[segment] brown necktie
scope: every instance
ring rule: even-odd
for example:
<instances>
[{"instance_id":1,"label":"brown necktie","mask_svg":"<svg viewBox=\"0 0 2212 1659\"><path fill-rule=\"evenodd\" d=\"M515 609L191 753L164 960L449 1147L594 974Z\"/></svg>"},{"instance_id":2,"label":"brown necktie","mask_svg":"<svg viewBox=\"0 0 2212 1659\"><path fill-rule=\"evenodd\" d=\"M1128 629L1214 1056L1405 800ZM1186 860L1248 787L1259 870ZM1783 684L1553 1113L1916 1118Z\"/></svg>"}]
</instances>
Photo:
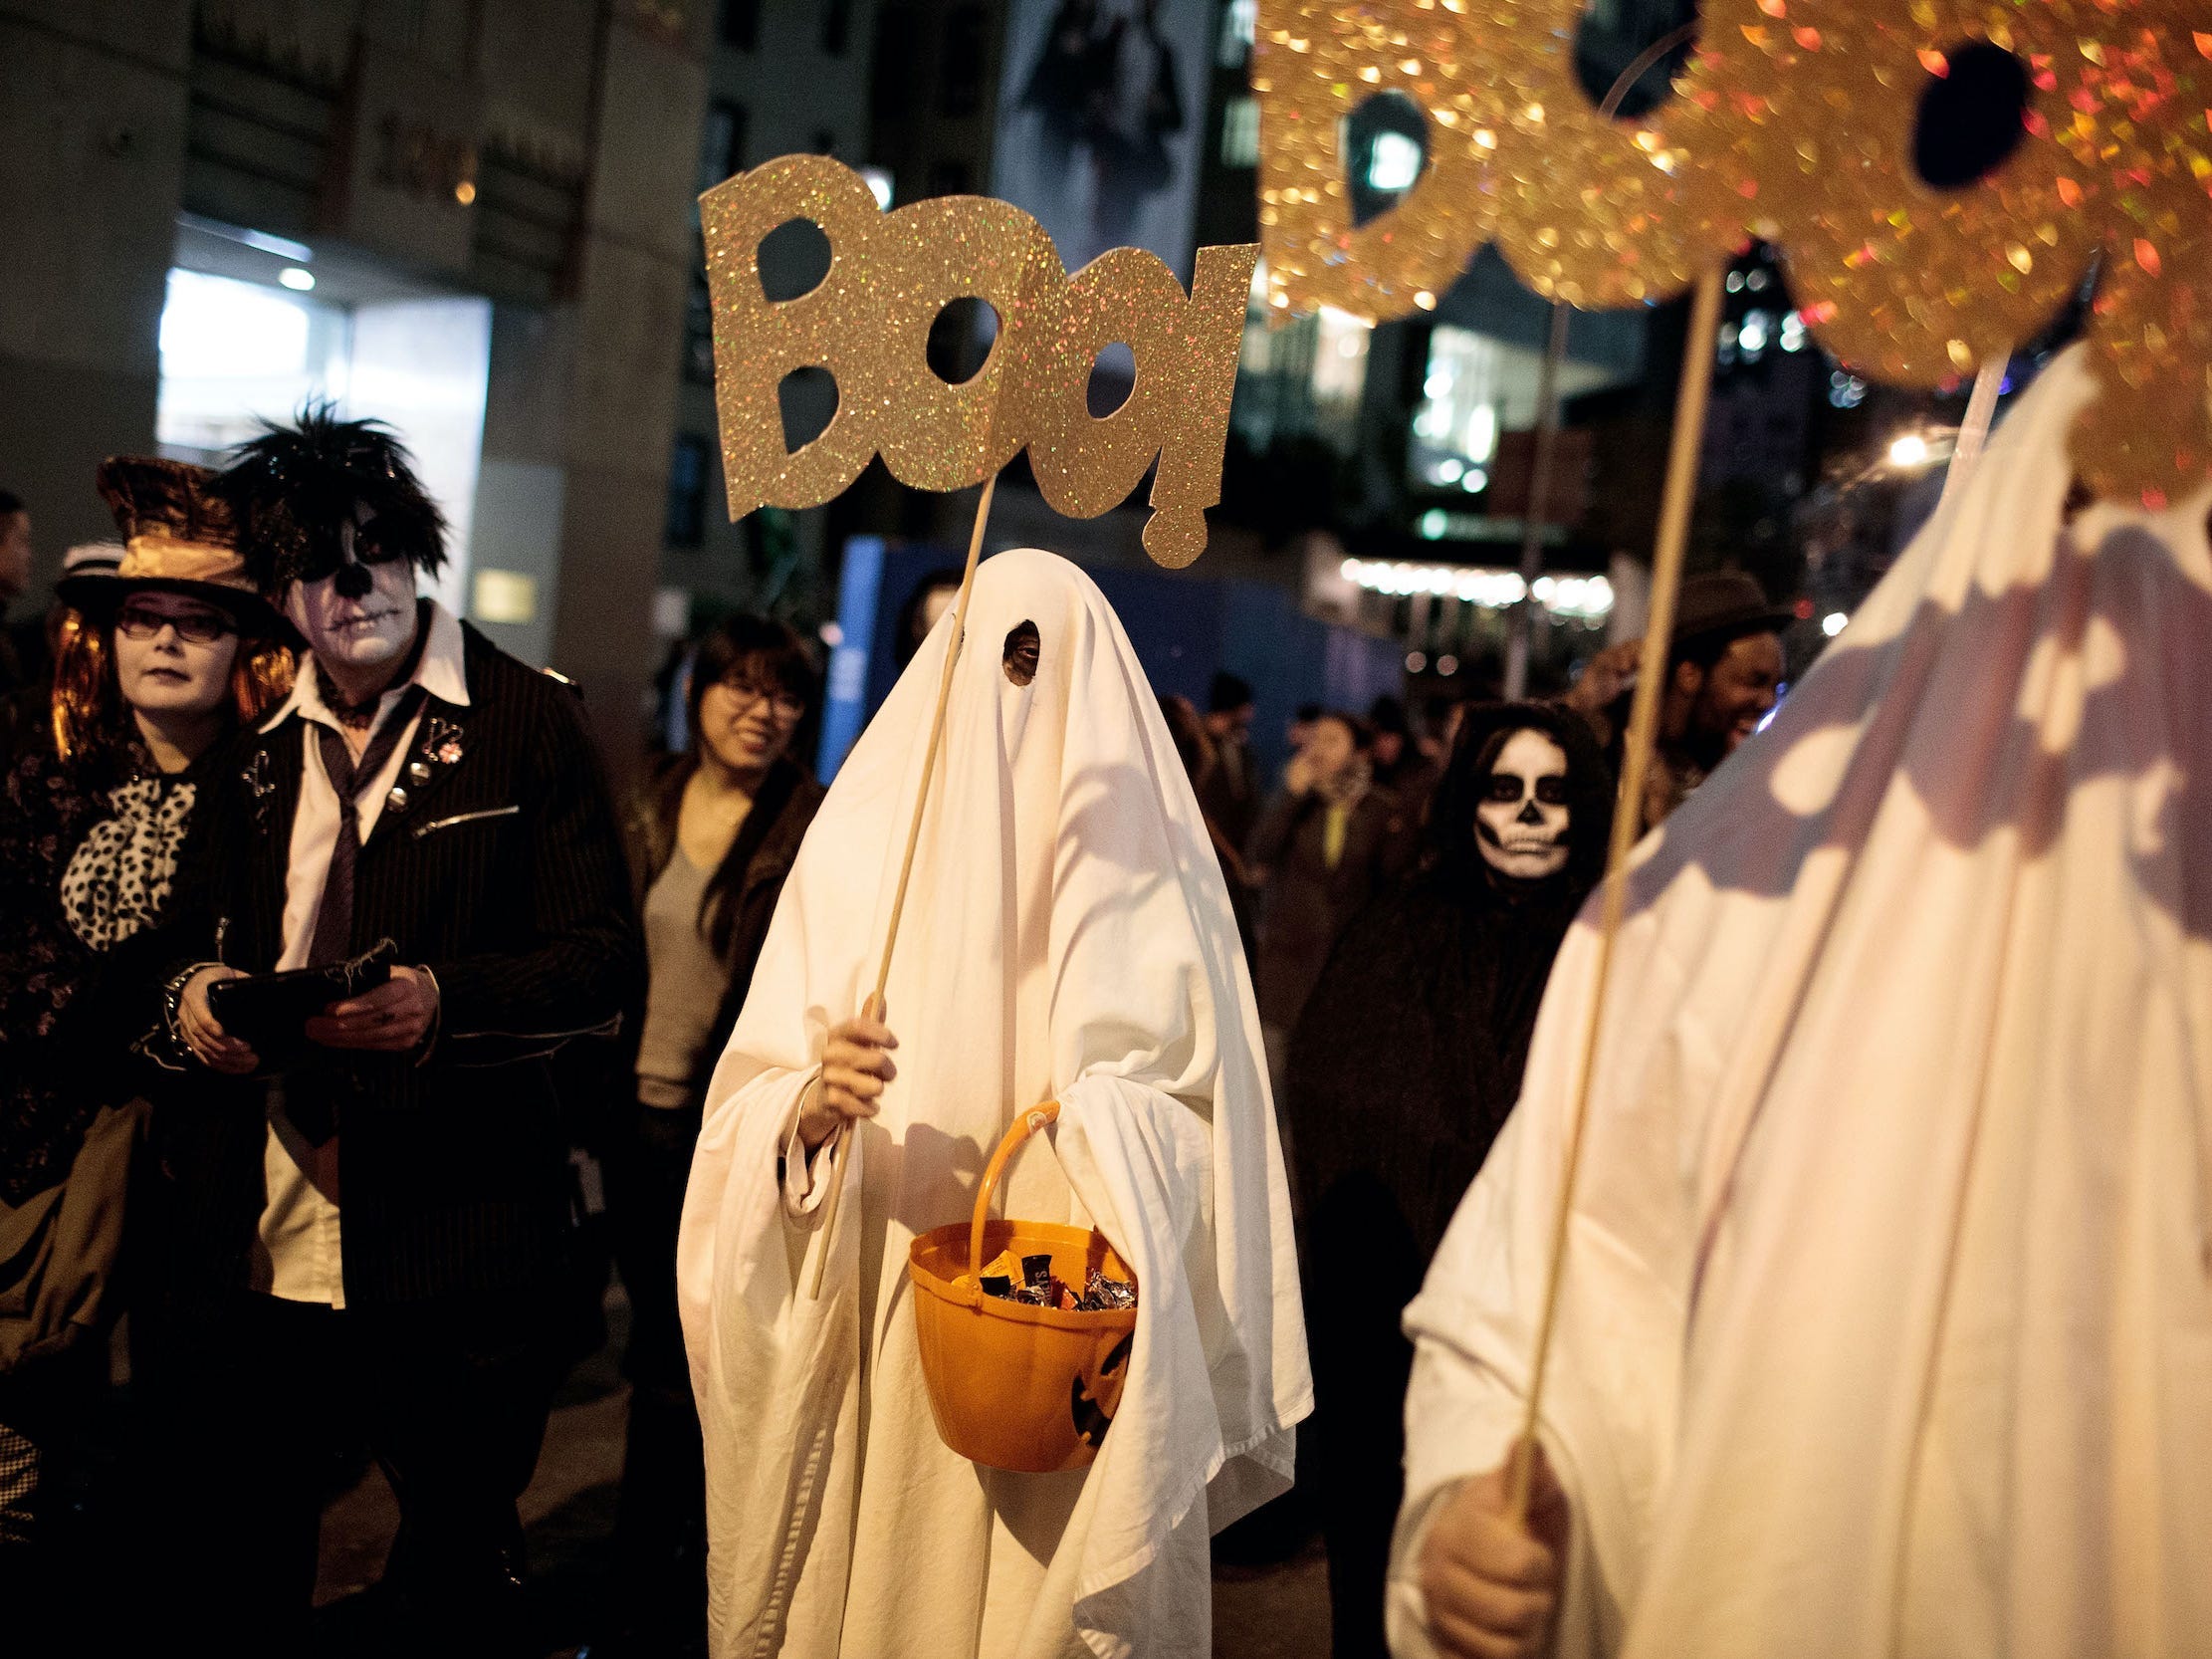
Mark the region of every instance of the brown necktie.
<instances>
[{"instance_id":1,"label":"brown necktie","mask_svg":"<svg viewBox=\"0 0 2212 1659\"><path fill-rule=\"evenodd\" d=\"M337 797L340 822L317 915L307 966L313 967L345 961L349 956L353 917L355 864L360 845L359 816L355 795L379 775L425 697L421 686L410 686L388 718L377 730L356 762L342 734L329 725L316 724L323 767Z\"/></svg>"}]
</instances>

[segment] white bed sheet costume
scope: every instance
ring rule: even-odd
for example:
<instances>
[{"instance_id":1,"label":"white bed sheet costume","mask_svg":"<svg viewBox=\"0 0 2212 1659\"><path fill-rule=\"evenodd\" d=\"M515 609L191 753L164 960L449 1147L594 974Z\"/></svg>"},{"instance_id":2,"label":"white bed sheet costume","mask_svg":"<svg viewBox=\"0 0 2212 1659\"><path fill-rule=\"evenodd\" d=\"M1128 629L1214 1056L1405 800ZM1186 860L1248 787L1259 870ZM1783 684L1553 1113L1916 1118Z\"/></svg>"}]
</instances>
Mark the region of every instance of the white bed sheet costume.
<instances>
[{"instance_id":1,"label":"white bed sheet costume","mask_svg":"<svg viewBox=\"0 0 2212 1659\"><path fill-rule=\"evenodd\" d=\"M1091 581L1054 555L1023 549L982 565L887 997L899 1074L852 1150L821 1301L807 1295L829 1159L793 1157L779 1189L777 1162L829 1027L855 1013L872 985L953 618L941 621L839 771L786 884L747 1004L712 1082L679 1242L679 1292L708 1454L712 1652L889 1659L1038 1659L1066 1654L1202 1655L1211 1651L1210 1534L1286 1488L1310 1389L1285 1180L1248 978L1216 855L1157 704L1118 621ZM1016 1156L1001 1187L1003 1215L1098 1226L1137 1273L1142 1292L1130 1375L1114 1422L1091 1469L1051 1477L992 1472L960 1458L938 1439L918 1357L906 1265L913 1236L969 1215L982 1165L1019 1110L1057 1097L1059 1124ZM1005 635L1026 619L1040 634L1034 682L1016 686L1002 664Z\"/></svg>"},{"instance_id":2,"label":"white bed sheet costume","mask_svg":"<svg viewBox=\"0 0 2212 1659\"><path fill-rule=\"evenodd\" d=\"M1643 846L1613 974L1541 1430L1576 1512L1556 1653L1661 1659L2092 1659L2212 1654L2212 567L2205 492L2158 515L2098 505L2064 527L2067 427L2092 390L2079 351L2056 360L2003 425L1976 476L1911 547L1775 719ZM1516 1112L1458 1213L1406 1322L1419 1344L1390 1613L1396 1653L1430 1652L1414 1563L1446 1483L1497 1464L1518 1427L1596 952L1592 908L1558 957Z\"/></svg>"}]
</instances>

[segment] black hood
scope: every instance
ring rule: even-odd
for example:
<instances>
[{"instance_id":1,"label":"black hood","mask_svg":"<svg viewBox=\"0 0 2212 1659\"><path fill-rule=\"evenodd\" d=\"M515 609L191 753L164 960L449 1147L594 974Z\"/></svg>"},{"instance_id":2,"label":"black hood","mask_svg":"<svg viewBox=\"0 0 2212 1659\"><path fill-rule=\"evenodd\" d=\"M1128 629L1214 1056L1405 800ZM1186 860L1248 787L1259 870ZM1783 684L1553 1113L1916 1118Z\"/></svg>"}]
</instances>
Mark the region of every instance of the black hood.
<instances>
[{"instance_id":1,"label":"black hood","mask_svg":"<svg viewBox=\"0 0 2212 1659\"><path fill-rule=\"evenodd\" d=\"M1486 887L1507 898L1540 898L1578 903L1603 876L1615 802L1616 780L1586 723L1569 709L1541 702L1496 702L1472 705L1464 713L1451 755L1431 803L1424 870L1433 878L1473 888ZM1538 881L1518 881L1499 876L1481 856L1475 838L1476 808L1480 805L1486 773L1485 757L1494 740L1521 728L1541 731L1558 743L1568 760L1569 856L1560 873Z\"/></svg>"}]
</instances>

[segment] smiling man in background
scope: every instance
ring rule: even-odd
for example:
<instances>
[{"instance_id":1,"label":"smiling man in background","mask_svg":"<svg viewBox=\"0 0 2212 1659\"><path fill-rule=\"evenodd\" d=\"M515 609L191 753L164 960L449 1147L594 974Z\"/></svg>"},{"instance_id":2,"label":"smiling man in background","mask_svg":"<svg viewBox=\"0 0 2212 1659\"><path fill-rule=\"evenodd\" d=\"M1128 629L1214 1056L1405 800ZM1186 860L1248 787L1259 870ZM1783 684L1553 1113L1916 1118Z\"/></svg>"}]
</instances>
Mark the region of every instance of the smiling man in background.
<instances>
[{"instance_id":1,"label":"smiling man in background","mask_svg":"<svg viewBox=\"0 0 2212 1659\"><path fill-rule=\"evenodd\" d=\"M180 1601L245 1652L306 1652L322 1480L335 1452L365 1442L390 1476L402 1518L389 1571L412 1651L502 1654L514 1644L522 1578L516 1501L531 1476L559 1373L572 1180L551 1063L569 1041L612 1034L641 974L641 950L608 793L574 693L503 653L415 587L443 564L443 521L390 432L317 408L243 446L219 485L235 510L248 569L308 643L292 698L218 774L186 854L190 884L166 1006L171 1033L202 1065L241 1079L237 1108L166 1125L163 1164L174 1188L174 1363L163 1367L177 1516L170 1527ZM224 1029L209 991L226 979L348 963L388 941L389 979L326 1006L286 1040Z\"/></svg>"},{"instance_id":2,"label":"smiling man in background","mask_svg":"<svg viewBox=\"0 0 2212 1659\"><path fill-rule=\"evenodd\" d=\"M1681 586L1668 653L1668 676L1660 705L1657 748L1645 798L1644 829L1654 828L1673 811L1776 707L1785 667L1781 633L1795 619L1792 611L1771 605L1757 580L1743 572L1723 571L1689 577ZM1590 662L1562 701L1585 717L1618 773L1641 641L1632 639L1612 644Z\"/></svg>"}]
</instances>

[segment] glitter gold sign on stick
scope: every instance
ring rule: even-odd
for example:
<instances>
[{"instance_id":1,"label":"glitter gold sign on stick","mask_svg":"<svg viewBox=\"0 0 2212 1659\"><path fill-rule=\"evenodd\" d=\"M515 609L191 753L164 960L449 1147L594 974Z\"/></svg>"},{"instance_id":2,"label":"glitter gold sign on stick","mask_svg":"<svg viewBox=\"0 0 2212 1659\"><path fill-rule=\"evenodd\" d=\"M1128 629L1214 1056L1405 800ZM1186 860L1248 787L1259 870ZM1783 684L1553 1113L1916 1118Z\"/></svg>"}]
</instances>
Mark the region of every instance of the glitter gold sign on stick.
<instances>
[{"instance_id":1,"label":"glitter gold sign on stick","mask_svg":"<svg viewBox=\"0 0 2212 1659\"><path fill-rule=\"evenodd\" d=\"M1096 517L1124 500L1159 456L1144 544L1160 565L1187 566L1206 547L1205 509L1217 502L1228 411L1256 246L1201 248L1189 296L1159 258L1137 249L1114 249L1069 277L1042 226L1014 206L981 197L933 198L883 214L860 176L827 156L784 156L733 178L702 196L726 479L733 518L765 505L799 509L838 495L879 452L893 476L912 487L945 492L984 481L1026 445L1040 489L1053 509L1072 517ZM929 328L946 305L969 296L987 301L998 315L998 330L982 370L958 386L945 383L925 360ZM760 283L759 246L770 233L794 218L817 224L832 247L828 272L809 293L771 302ZM776 389L787 374L805 366L826 369L836 381L838 406L825 431L793 452L784 443ZM1089 415L1085 395L1097 352L1118 341L1136 356L1136 382L1124 405L1102 418Z\"/></svg>"},{"instance_id":2,"label":"glitter gold sign on stick","mask_svg":"<svg viewBox=\"0 0 2212 1659\"><path fill-rule=\"evenodd\" d=\"M766 504L798 509L838 495L878 453L901 483L943 492L982 482L924 759L867 1014L879 1021L934 776L997 471L1026 445L1043 499L1067 516L1096 517L1125 499L1158 457L1144 546L1158 564L1185 567L1205 551L1205 509L1216 501L1256 246L1201 248L1189 296L1161 260L1139 249L1113 249L1070 277L1041 226L1005 202L971 197L932 198L884 215L861 177L826 156L784 156L725 182L702 197L726 480L733 519ZM926 361L927 335L947 306L970 297L990 304L999 325L982 369L958 385L945 382ZM791 220L811 221L831 244L828 270L808 293L780 301L768 298L759 273L763 240ZM777 390L788 373L813 366L831 373L838 406L824 431L792 451L784 440ZM815 1247L810 1296L821 1297L855 1133L848 1123L826 1153L824 1217ZM1086 394L1098 353L1119 341L1135 358L1134 386L1119 408L1094 418Z\"/></svg>"},{"instance_id":3,"label":"glitter gold sign on stick","mask_svg":"<svg viewBox=\"0 0 2212 1659\"><path fill-rule=\"evenodd\" d=\"M2212 316L2198 290L2212 280L2212 32L2201 0L1709 0L1698 51L1673 100L1638 122L1600 121L1572 71L1578 0L1417 0L1339 8L1312 0L1261 0L1252 72L1261 112L1261 230L1276 313L1331 305L1377 321L1431 308L1480 242L1494 241L1530 287L1581 306L1633 303L1676 292L1698 268L1755 235L1777 244L1808 323L1832 352L1875 377L1916 385L1945 384L2051 323L2094 268L2102 271L2087 342L2103 393L2077 425L2073 456L2098 494L2157 502L2212 473ZM2009 53L2027 86L2018 143L1984 175L1952 189L1928 185L1914 165L1921 107L1965 53ZM1367 98L1388 90L1411 98L1429 120L1429 167L1398 207L1353 228L1342 147L1343 120Z\"/></svg>"}]
</instances>

